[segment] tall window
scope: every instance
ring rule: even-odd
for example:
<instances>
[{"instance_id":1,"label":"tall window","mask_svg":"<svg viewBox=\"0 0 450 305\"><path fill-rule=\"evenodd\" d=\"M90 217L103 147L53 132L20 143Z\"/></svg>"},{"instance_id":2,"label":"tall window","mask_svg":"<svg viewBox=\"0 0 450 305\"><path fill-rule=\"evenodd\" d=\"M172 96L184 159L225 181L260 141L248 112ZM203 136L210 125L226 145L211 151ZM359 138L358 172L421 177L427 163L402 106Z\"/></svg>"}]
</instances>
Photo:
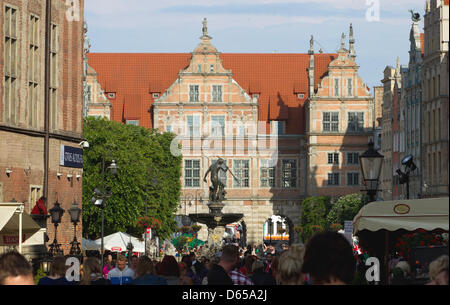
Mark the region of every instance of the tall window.
<instances>
[{"instance_id":1,"label":"tall window","mask_svg":"<svg viewBox=\"0 0 450 305\"><path fill-rule=\"evenodd\" d=\"M295 188L297 183L297 161L295 160L283 160L282 163L282 186L285 188Z\"/></svg>"},{"instance_id":2,"label":"tall window","mask_svg":"<svg viewBox=\"0 0 450 305\"><path fill-rule=\"evenodd\" d=\"M31 14L29 22L29 43L28 66L28 121L29 125L33 127L37 127L38 119L39 106L38 101L38 97L40 78L40 46L39 42L40 22L40 18Z\"/></svg>"},{"instance_id":3,"label":"tall window","mask_svg":"<svg viewBox=\"0 0 450 305\"><path fill-rule=\"evenodd\" d=\"M348 115L348 131L363 131L364 129L364 112L349 112Z\"/></svg>"},{"instance_id":4,"label":"tall window","mask_svg":"<svg viewBox=\"0 0 450 305\"><path fill-rule=\"evenodd\" d=\"M200 118L199 116L189 115L185 118L187 118L187 129L186 136L192 137L193 136L200 136Z\"/></svg>"},{"instance_id":5,"label":"tall window","mask_svg":"<svg viewBox=\"0 0 450 305\"><path fill-rule=\"evenodd\" d=\"M438 129L437 135L439 141L441 138L441 110L442 109L438 108L437 121L437 131Z\"/></svg>"},{"instance_id":6,"label":"tall window","mask_svg":"<svg viewBox=\"0 0 450 305\"><path fill-rule=\"evenodd\" d=\"M328 173L328 185L331 186L337 186L341 183L339 183L340 174L338 173Z\"/></svg>"},{"instance_id":7,"label":"tall window","mask_svg":"<svg viewBox=\"0 0 450 305\"><path fill-rule=\"evenodd\" d=\"M360 184L359 181L359 173L347 173L347 185L350 186L358 186Z\"/></svg>"},{"instance_id":8,"label":"tall window","mask_svg":"<svg viewBox=\"0 0 450 305\"><path fill-rule=\"evenodd\" d=\"M359 163L359 153L355 153L351 152L352 153L347 153L347 164L350 165L358 165Z\"/></svg>"},{"instance_id":9,"label":"tall window","mask_svg":"<svg viewBox=\"0 0 450 305\"><path fill-rule=\"evenodd\" d=\"M51 129L57 129L58 119L58 97L57 99L58 91L58 81L59 77L58 72L58 38L59 40L58 26L54 24L51 24L50 43L50 95L50 121L49 119Z\"/></svg>"},{"instance_id":10,"label":"tall window","mask_svg":"<svg viewBox=\"0 0 450 305\"><path fill-rule=\"evenodd\" d=\"M270 160L261 160L260 175L261 187L275 187L275 174L276 170L275 166L269 166L269 164Z\"/></svg>"},{"instance_id":11,"label":"tall window","mask_svg":"<svg viewBox=\"0 0 450 305\"><path fill-rule=\"evenodd\" d=\"M185 173L184 177L185 183L185 187L199 187L200 185L200 160L185 160Z\"/></svg>"},{"instance_id":12,"label":"tall window","mask_svg":"<svg viewBox=\"0 0 450 305\"><path fill-rule=\"evenodd\" d=\"M323 131L326 132L338 132L339 130L339 113L337 112L323 112Z\"/></svg>"},{"instance_id":13,"label":"tall window","mask_svg":"<svg viewBox=\"0 0 450 305\"><path fill-rule=\"evenodd\" d=\"M31 213L31 210L39 199L42 197L42 187L40 186L31 186L30 189L30 198L29 207Z\"/></svg>"},{"instance_id":14,"label":"tall window","mask_svg":"<svg viewBox=\"0 0 450 305\"><path fill-rule=\"evenodd\" d=\"M18 101L17 92L17 79L18 75L17 66L18 49L17 22L18 14L17 9L8 6L4 6L4 13L4 69L4 119L15 124L15 114Z\"/></svg>"},{"instance_id":15,"label":"tall window","mask_svg":"<svg viewBox=\"0 0 450 305\"><path fill-rule=\"evenodd\" d=\"M211 135L214 136L224 136L225 134L225 117L223 116L212 116L211 119Z\"/></svg>"},{"instance_id":16,"label":"tall window","mask_svg":"<svg viewBox=\"0 0 450 305\"><path fill-rule=\"evenodd\" d=\"M222 102L222 85L213 85L212 88L212 101L215 102Z\"/></svg>"},{"instance_id":17,"label":"tall window","mask_svg":"<svg viewBox=\"0 0 450 305\"><path fill-rule=\"evenodd\" d=\"M190 102L199 102L199 85L190 85L190 92L189 97Z\"/></svg>"},{"instance_id":18,"label":"tall window","mask_svg":"<svg viewBox=\"0 0 450 305\"><path fill-rule=\"evenodd\" d=\"M339 153L328 153L328 164L333 164L338 165L339 163Z\"/></svg>"},{"instance_id":19,"label":"tall window","mask_svg":"<svg viewBox=\"0 0 450 305\"><path fill-rule=\"evenodd\" d=\"M348 96L352 96L353 95L353 91L352 80L351 78L348 78L347 82Z\"/></svg>"},{"instance_id":20,"label":"tall window","mask_svg":"<svg viewBox=\"0 0 450 305\"><path fill-rule=\"evenodd\" d=\"M249 188L249 160L233 160L233 171L235 175L239 180L233 179L233 187Z\"/></svg>"},{"instance_id":21,"label":"tall window","mask_svg":"<svg viewBox=\"0 0 450 305\"><path fill-rule=\"evenodd\" d=\"M339 79L335 78L337 79L334 79L334 96L338 96L340 95L339 92Z\"/></svg>"}]
</instances>

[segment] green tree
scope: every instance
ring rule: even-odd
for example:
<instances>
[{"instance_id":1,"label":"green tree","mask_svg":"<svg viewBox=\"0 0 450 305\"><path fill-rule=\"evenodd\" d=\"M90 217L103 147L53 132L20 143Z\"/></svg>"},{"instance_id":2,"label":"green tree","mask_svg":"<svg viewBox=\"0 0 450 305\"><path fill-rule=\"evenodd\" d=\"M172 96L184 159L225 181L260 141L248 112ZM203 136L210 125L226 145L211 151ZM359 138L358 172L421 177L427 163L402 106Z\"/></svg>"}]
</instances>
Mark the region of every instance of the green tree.
<instances>
[{"instance_id":1,"label":"green tree","mask_svg":"<svg viewBox=\"0 0 450 305\"><path fill-rule=\"evenodd\" d=\"M327 227L327 222L326 217L330 209L330 198L325 196L319 197L309 197L302 201L301 208L302 214L301 212L300 223L301 228L300 235L304 243L317 232L324 231Z\"/></svg>"},{"instance_id":2,"label":"green tree","mask_svg":"<svg viewBox=\"0 0 450 305\"><path fill-rule=\"evenodd\" d=\"M337 224L344 225L345 220L353 220L353 219L359 211L364 205L366 201L366 196L359 194L351 194L344 196L340 197L333 205L330 211L327 216L327 221L328 225Z\"/></svg>"},{"instance_id":3,"label":"green tree","mask_svg":"<svg viewBox=\"0 0 450 305\"><path fill-rule=\"evenodd\" d=\"M171 133L160 133L141 127L130 125L124 125L117 122L94 118L87 118L84 122L84 136L90 144L89 148L84 150L83 201L83 236L91 238L99 238L101 234L101 209L91 203L95 188L102 189L102 158L105 158L105 167L108 167L112 160L115 160L119 168L115 176L109 173L105 173L105 187L110 188L113 195L107 199L105 210L105 236L120 231L135 235L141 235L144 229L137 226L136 220L140 217L145 215L145 204L148 200L148 215L160 220L162 224L158 231L159 238L167 238L176 228L174 217L179 201L181 189L181 156L175 157L170 153L170 145L175 136Z\"/></svg>"}]
</instances>

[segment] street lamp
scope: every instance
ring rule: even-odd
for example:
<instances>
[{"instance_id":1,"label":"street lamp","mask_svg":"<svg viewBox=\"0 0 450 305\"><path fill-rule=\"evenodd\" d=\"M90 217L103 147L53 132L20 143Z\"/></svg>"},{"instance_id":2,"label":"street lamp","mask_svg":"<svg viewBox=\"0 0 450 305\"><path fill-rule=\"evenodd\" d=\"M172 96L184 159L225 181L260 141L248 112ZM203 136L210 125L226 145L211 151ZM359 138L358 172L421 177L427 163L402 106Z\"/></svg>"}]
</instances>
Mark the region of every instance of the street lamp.
<instances>
[{"instance_id":1,"label":"street lamp","mask_svg":"<svg viewBox=\"0 0 450 305\"><path fill-rule=\"evenodd\" d=\"M145 208L145 216L148 216L148 182L145 186L146 197ZM159 182L154 173L151 183L152 187L155 188L158 184ZM148 235L146 230L144 241L144 251L146 257L147 255L147 241ZM159 251L158 252L159 254Z\"/></svg>"},{"instance_id":2,"label":"street lamp","mask_svg":"<svg viewBox=\"0 0 450 305\"><path fill-rule=\"evenodd\" d=\"M78 206L78 202L74 201L72 206L69 210L70 217L72 222L74 226L74 238L72 242L71 243L70 255L79 256L81 255L80 243L77 241L76 232L76 228L77 224L80 220L81 210Z\"/></svg>"},{"instance_id":3,"label":"street lamp","mask_svg":"<svg viewBox=\"0 0 450 305\"><path fill-rule=\"evenodd\" d=\"M402 165L405 165L406 171L407 172L403 172L399 169L396 171L399 177L399 183L401 184L405 184L406 182L406 196L408 200L409 198L409 179L411 171L413 171L417 169L417 168L413 161L413 157L412 155L408 155L401 161Z\"/></svg>"},{"instance_id":4,"label":"street lamp","mask_svg":"<svg viewBox=\"0 0 450 305\"><path fill-rule=\"evenodd\" d=\"M50 246L49 252L50 256L53 256L58 255L63 253L63 252L60 248L60 244L57 243L57 228L59 224L60 222L61 224L62 215L64 214L65 210L61 208L60 204L58 200L54 203L54 207L51 209L49 211L51 215L52 223L54 224L55 230L55 234L53 242Z\"/></svg>"},{"instance_id":5,"label":"street lamp","mask_svg":"<svg viewBox=\"0 0 450 305\"><path fill-rule=\"evenodd\" d=\"M101 190L97 189L98 188L94 189L94 196L91 201L95 205L99 206L102 210L101 223L101 256L103 262L104 242L104 212L106 205L106 200L112 196L111 188L105 188L105 172L108 171L115 176L117 172L118 167L113 159L111 163L105 170L105 156L102 156L102 186Z\"/></svg>"},{"instance_id":6,"label":"street lamp","mask_svg":"<svg viewBox=\"0 0 450 305\"><path fill-rule=\"evenodd\" d=\"M187 195L183 198L184 204L184 208L185 212L183 216L182 217L182 222L183 226L187 226L190 225L191 222L188 216L187 215L187 206L188 204L190 208L192 205L193 196L189 195ZM180 209L183 207L181 203L180 203L179 207Z\"/></svg>"},{"instance_id":7,"label":"street lamp","mask_svg":"<svg viewBox=\"0 0 450 305\"><path fill-rule=\"evenodd\" d=\"M384 156L380 154L374 149L374 145L373 141L369 141L369 149L361 155L359 156L361 169L365 186L371 202L375 201L378 190L379 177L380 175Z\"/></svg>"}]
</instances>

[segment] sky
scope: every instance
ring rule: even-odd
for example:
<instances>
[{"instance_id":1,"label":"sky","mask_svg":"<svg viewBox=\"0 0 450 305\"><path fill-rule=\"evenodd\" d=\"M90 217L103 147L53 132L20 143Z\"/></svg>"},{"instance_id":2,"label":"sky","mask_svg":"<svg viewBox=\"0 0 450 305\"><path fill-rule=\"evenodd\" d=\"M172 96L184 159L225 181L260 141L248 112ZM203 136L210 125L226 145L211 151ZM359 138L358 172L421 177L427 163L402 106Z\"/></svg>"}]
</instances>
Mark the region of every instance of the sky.
<instances>
[{"instance_id":1,"label":"sky","mask_svg":"<svg viewBox=\"0 0 450 305\"><path fill-rule=\"evenodd\" d=\"M187 0L85 0L85 18L88 28L88 37L91 42L91 52L150 53L190 53L200 42L203 17L208 19L208 34L213 38L212 43L221 53L308 53L310 37L314 36L316 53L321 48L326 53L335 53L339 49L342 33L346 34L346 45L348 46L349 23L353 24L357 57L356 61L360 68L359 73L363 80L373 91L373 87L380 85L386 65L395 66L398 55L401 64L407 66L409 59L409 38L412 21L410 10L417 12L422 16L424 12L425 0ZM423 31L423 16L419 28Z\"/></svg>"}]
</instances>

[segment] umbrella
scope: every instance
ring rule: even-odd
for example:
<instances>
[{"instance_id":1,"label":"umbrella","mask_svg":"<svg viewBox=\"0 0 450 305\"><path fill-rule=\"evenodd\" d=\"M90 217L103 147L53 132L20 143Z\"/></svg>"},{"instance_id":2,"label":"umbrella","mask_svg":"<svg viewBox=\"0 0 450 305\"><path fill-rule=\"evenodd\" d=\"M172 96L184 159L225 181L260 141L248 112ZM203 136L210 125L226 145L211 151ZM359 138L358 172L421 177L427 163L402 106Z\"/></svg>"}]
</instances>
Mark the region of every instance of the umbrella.
<instances>
[{"instance_id":1,"label":"umbrella","mask_svg":"<svg viewBox=\"0 0 450 305\"><path fill-rule=\"evenodd\" d=\"M145 248L144 243L139 241L137 238L130 235L122 232L118 232L104 237L104 249L114 252L118 252L127 251L127 246L130 241L133 246L133 252L138 252L142 253L145 252ZM97 239L95 242L101 246L101 239Z\"/></svg>"},{"instance_id":2,"label":"umbrella","mask_svg":"<svg viewBox=\"0 0 450 305\"><path fill-rule=\"evenodd\" d=\"M100 250L101 246L99 242L98 244L97 241L90 240L88 239L82 238L82 250L85 251L89 251Z\"/></svg>"}]
</instances>

